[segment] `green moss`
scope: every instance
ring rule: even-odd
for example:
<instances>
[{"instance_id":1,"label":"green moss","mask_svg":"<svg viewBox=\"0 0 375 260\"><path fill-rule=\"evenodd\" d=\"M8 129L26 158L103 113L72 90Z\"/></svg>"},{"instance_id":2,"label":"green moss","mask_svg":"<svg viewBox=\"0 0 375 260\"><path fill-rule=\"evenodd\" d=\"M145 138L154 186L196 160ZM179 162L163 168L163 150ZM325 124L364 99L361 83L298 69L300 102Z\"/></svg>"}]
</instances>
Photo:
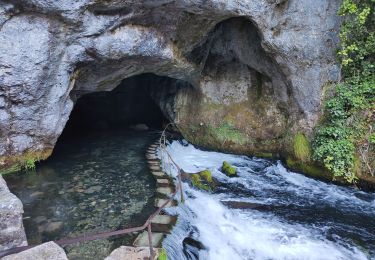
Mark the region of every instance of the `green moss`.
<instances>
[{"instance_id":1,"label":"green moss","mask_svg":"<svg viewBox=\"0 0 375 260\"><path fill-rule=\"evenodd\" d=\"M16 164L13 164L7 167L2 167L0 170L0 175L3 175L19 171L22 169L21 165L18 163L14 163Z\"/></svg>"},{"instance_id":2,"label":"green moss","mask_svg":"<svg viewBox=\"0 0 375 260\"><path fill-rule=\"evenodd\" d=\"M167 253L165 249L163 248L159 250L158 258L156 259L161 260L165 260L169 259L167 257Z\"/></svg>"},{"instance_id":3,"label":"green moss","mask_svg":"<svg viewBox=\"0 0 375 260\"><path fill-rule=\"evenodd\" d=\"M319 166L313 164L300 161L299 160L288 157L286 161L288 167L293 170L302 172L305 174L314 178L325 180L332 180L333 176L329 171Z\"/></svg>"},{"instance_id":4,"label":"green moss","mask_svg":"<svg viewBox=\"0 0 375 260\"><path fill-rule=\"evenodd\" d=\"M310 150L310 145L308 139L301 133L297 133L294 138L293 146L294 150L295 157L303 162L311 161L310 160L310 155L311 157Z\"/></svg>"},{"instance_id":5,"label":"green moss","mask_svg":"<svg viewBox=\"0 0 375 260\"><path fill-rule=\"evenodd\" d=\"M8 174L14 172L21 171L19 170L31 171L35 169L35 164L39 161L44 160L50 156L52 152L52 149L48 149L44 151L28 151L23 154L5 157L1 157L0 160L0 165L2 165L0 168L0 174Z\"/></svg>"},{"instance_id":6,"label":"green moss","mask_svg":"<svg viewBox=\"0 0 375 260\"><path fill-rule=\"evenodd\" d=\"M196 173L191 175L191 181L193 186L197 188L202 190L211 191L212 189L209 185L202 182L202 179L200 174L198 173Z\"/></svg>"},{"instance_id":7,"label":"green moss","mask_svg":"<svg viewBox=\"0 0 375 260\"><path fill-rule=\"evenodd\" d=\"M212 177L212 173L208 170L205 170L199 173L199 175L209 183L212 183L213 181Z\"/></svg>"},{"instance_id":8,"label":"green moss","mask_svg":"<svg viewBox=\"0 0 375 260\"><path fill-rule=\"evenodd\" d=\"M220 126L216 128L212 128L212 130L215 136L223 143L227 142L228 141L233 142L233 143L242 145L246 143L247 139L246 135L245 135L237 129L236 129L234 125L228 122L223 122Z\"/></svg>"},{"instance_id":9,"label":"green moss","mask_svg":"<svg viewBox=\"0 0 375 260\"><path fill-rule=\"evenodd\" d=\"M236 176L236 168L235 168L228 163L229 162L224 161L222 166L222 170L227 176L231 177Z\"/></svg>"}]
</instances>

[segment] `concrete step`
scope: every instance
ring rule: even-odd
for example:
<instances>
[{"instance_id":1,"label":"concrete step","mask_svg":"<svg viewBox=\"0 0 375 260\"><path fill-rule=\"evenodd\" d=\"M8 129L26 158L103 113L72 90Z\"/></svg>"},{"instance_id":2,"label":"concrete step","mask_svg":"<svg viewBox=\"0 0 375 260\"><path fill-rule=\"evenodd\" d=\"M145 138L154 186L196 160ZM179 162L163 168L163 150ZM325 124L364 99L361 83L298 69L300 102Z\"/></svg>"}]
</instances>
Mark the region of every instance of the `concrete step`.
<instances>
[{"instance_id":1,"label":"concrete step","mask_svg":"<svg viewBox=\"0 0 375 260\"><path fill-rule=\"evenodd\" d=\"M149 247L138 247L122 246L112 251L110 255L103 260L143 260L147 259L148 260L150 256ZM153 260L157 260L160 249L154 248L155 254Z\"/></svg>"},{"instance_id":2,"label":"concrete step","mask_svg":"<svg viewBox=\"0 0 375 260\"><path fill-rule=\"evenodd\" d=\"M171 185L171 181L169 179L165 178L159 178L157 179L156 180L157 186L160 187L167 187Z\"/></svg>"},{"instance_id":3,"label":"concrete step","mask_svg":"<svg viewBox=\"0 0 375 260\"><path fill-rule=\"evenodd\" d=\"M155 155L151 154L146 154L146 158L149 159L157 159L159 158Z\"/></svg>"},{"instance_id":4,"label":"concrete step","mask_svg":"<svg viewBox=\"0 0 375 260\"><path fill-rule=\"evenodd\" d=\"M149 165L149 168L153 171L162 171L159 165Z\"/></svg>"},{"instance_id":5,"label":"concrete step","mask_svg":"<svg viewBox=\"0 0 375 260\"><path fill-rule=\"evenodd\" d=\"M151 165L155 165L159 166L160 164L160 162L156 160L154 160L150 161L152 160L148 161L148 164Z\"/></svg>"},{"instance_id":6,"label":"concrete step","mask_svg":"<svg viewBox=\"0 0 375 260\"><path fill-rule=\"evenodd\" d=\"M138 247L147 247L149 246L148 239L148 232L146 231L144 231L138 235L133 244L133 246ZM161 243L164 237L164 233L152 232L152 246L155 247L161 247Z\"/></svg>"},{"instance_id":7,"label":"concrete step","mask_svg":"<svg viewBox=\"0 0 375 260\"><path fill-rule=\"evenodd\" d=\"M165 178L166 176L164 172L160 171L152 170L151 172L154 177L157 178Z\"/></svg>"},{"instance_id":8,"label":"concrete step","mask_svg":"<svg viewBox=\"0 0 375 260\"><path fill-rule=\"evenodd\" d=\"M171 231L177 220L177 217L173 216L163 215L157 215L152 221L152 229L154 232L169 233Z\"/></svg>"},{"instance_id":9,"label":"concrete step","mask_svg":"<svg viewBox=\"0 0 375 260\"><path fill-rule=\"evenodd\" d=\"M167 201L167 199L157 198L155 201L155 207L159 208L160 207ZM170 201L165 207L165 208L177 206L177 202L174 200Z\"/></svg>"},{"instance_id":10,"label":"concrete step","mask_svg":"<svg viewBox=\"0 0 375 260\"><path fill-rule=\"evenodd\" d=\"M156 190L157 193L167 196L171 195L174 191L175 190L170 187L158 187Z\"/></svg>"}]
</instances>

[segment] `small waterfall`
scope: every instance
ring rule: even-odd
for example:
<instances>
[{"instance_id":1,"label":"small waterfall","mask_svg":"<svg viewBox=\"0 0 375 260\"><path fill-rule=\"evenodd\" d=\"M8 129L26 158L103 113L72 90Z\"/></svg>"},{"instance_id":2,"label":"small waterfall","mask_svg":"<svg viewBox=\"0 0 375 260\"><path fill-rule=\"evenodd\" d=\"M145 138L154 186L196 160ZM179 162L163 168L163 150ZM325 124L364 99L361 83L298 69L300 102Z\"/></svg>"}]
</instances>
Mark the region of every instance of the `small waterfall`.
<instances>
[{"instance_id":1,"label":"small waterfall","mask_svg":"<svg viewBox=\"0 0 375 260\"><path fill-rule=\"evenodd\" d=\"M175 161L187 172L195 172L210 168L213 175L222 184L212 193L199 191L184 184L185 203L171 209L169 214L179 214L179 220L172 232L163 242L163 246L167 250L169 259L286 259L375 259L375 194L363 192L349 187L343 187L314 180L297 173L290 172L279 162L234 155L203 151L174 140L167 148ZM230 178L220 172L220 166L225 159L237 168L238 177Z\"/></svg>"}]
</instances>

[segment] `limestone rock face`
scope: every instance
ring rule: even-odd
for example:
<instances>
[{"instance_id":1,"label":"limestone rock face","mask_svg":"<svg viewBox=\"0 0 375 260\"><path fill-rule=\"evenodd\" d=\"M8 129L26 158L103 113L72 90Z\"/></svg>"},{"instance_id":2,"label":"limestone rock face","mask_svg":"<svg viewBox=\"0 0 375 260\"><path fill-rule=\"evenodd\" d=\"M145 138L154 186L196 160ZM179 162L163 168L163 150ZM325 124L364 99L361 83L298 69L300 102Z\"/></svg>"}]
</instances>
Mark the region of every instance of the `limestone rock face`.
<instances>
[{"instance_id":1,"label":"limestone rock face","mask_svg":"<svg viewBox=\"0 0 375 260\"><path fill-rule=\"evenodd\" d=\"M2 176L0 174L0 251L20 246L26 246L27 244L25 232L23 226L22 218L23 210L23 206L20 200L13 194L9 190Z\"/></svg>"},{"instance_id":2,"label":"limestone rock face","mask_svg":"<svg viewBox=\"0 0 375 260\"><path fill-rule=\"evenodd\" d=\"M171 78L172 84L167 91L163 85L155 86L155 98L169 118L180 123L180 130L190 141L222 149L226 147L239 152L255 152L261 150L283 150L287 133L291 131L311 131L319 115L324 85L339 80L339 69L335 62L339 21L337 12L340 0L285 0L281 1L259 0L210 0L206 1L190 0L117 0L111 1L89 0L0 0L0 166L4 168L22 160L25 155L41 159L47 157L64 127L75 102L81 95L92 92L112 90L125 78L144 73L150 73ZM160 95L172 91L175 97Z\"/></svg>"}]
</instances>

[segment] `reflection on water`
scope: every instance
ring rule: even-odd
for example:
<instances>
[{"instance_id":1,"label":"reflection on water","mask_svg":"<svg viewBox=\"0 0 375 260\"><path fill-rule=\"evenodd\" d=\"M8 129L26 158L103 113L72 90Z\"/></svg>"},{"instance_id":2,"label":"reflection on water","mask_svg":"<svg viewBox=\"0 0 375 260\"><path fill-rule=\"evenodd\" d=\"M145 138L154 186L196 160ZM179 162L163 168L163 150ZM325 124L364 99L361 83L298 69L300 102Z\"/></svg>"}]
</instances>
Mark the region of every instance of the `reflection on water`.
<instances>
[{"instance_id":1,"label":"reflection on water","mask_svg":"<svg viewBox=\"0 0 375 260\"><path fill-rule=\"evenodd\" d=\"M13 174L5 176L9 188L20 198L24 205L24 223L29 244L75 236L93 232L117 229L121 227L138 225L143 223L154 209L153 202L155 183L148 169L145 159L145 151L148 145L157 138L157 134L150 132L120 131L94 134L78 139L61 142L56 146L53 156L45 162L41 163L34 172ZM133 238L128 236L115 239L104 239L66 247L69 259L101 259L108 255L113 248L123 243L128 243Z\"/></svg>"}]
</instances>

